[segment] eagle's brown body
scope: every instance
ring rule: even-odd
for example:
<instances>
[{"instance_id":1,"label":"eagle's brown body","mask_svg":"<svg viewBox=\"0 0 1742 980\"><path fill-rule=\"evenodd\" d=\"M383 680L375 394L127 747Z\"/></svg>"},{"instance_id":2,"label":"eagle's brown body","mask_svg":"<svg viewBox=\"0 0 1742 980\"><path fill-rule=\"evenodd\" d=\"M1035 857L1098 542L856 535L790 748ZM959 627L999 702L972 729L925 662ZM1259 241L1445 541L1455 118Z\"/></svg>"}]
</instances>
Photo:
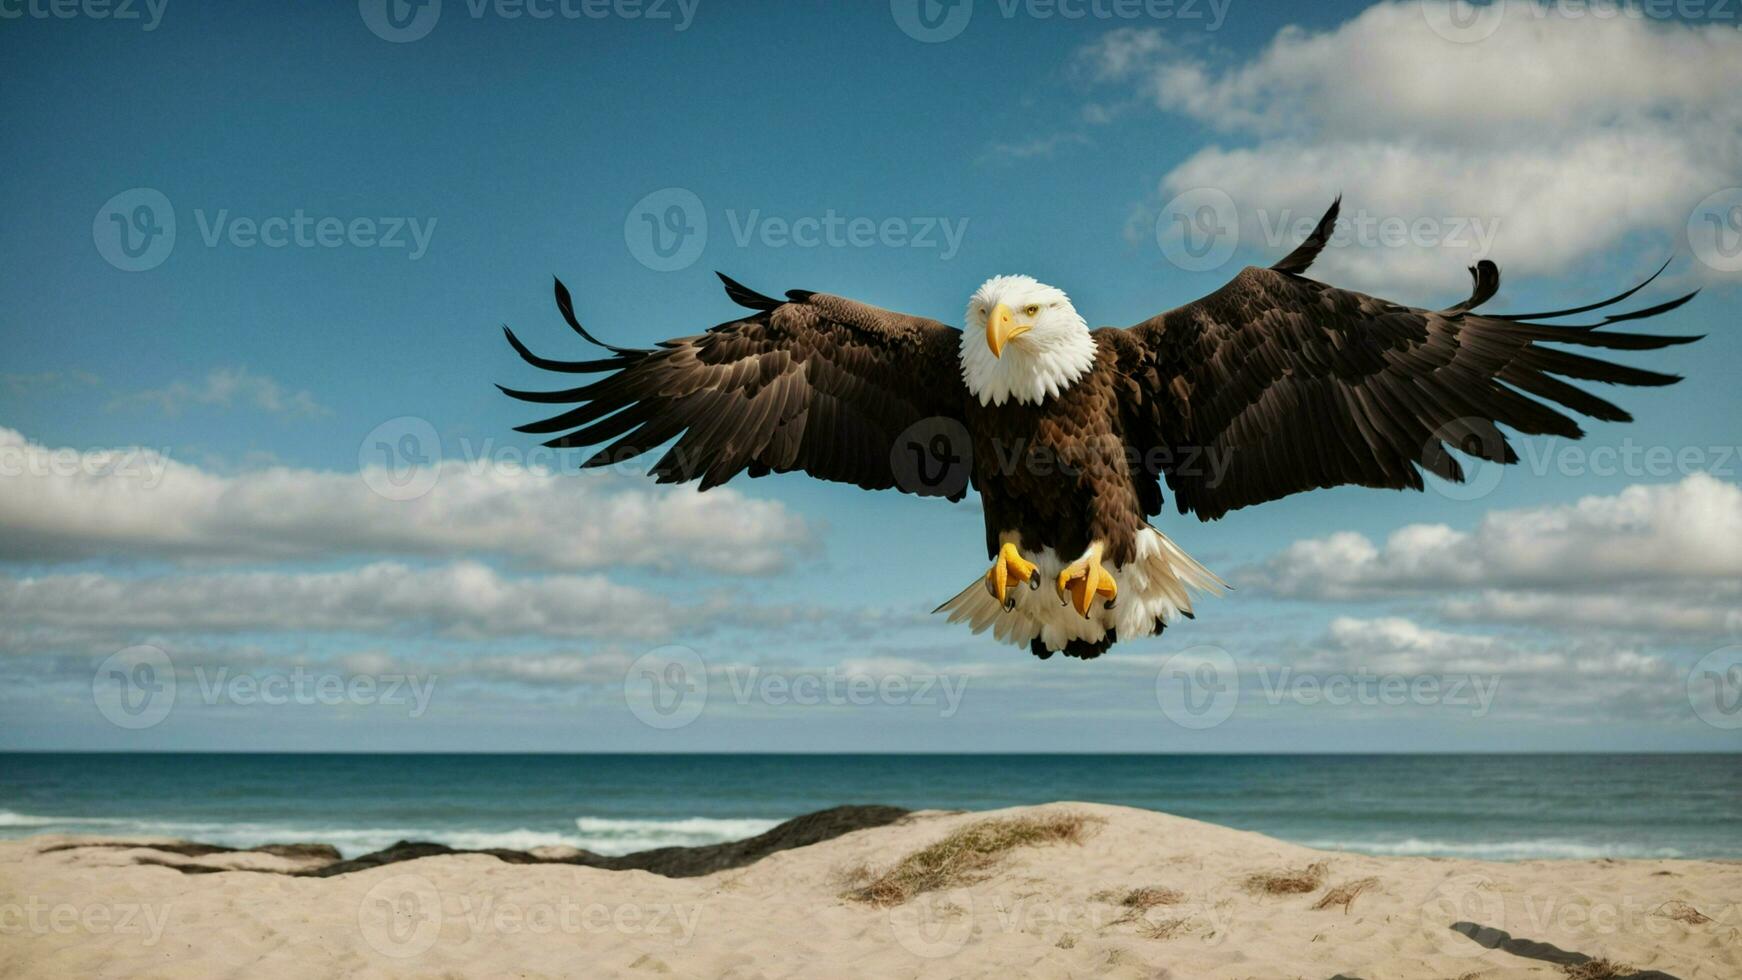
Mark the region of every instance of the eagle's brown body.
<instances>
[{"instance_id":1,"label":"eagle's brown body","mask_svg":"<svg viewBox=\"0 0 1742 980\"><path fill-rule=\"evenodd\" d=\"M704 490L738 474L798 471L867 488L962 497L970 480L943 488L903 479L901 441L931 423L943 422L969 434L972 484L983 500L989 555L1009 541L1048 575L1092 547L1118 581L1118 603L1061 619L1057 599L1041 593L989 602L973 588L945 604L956 618L1047 655L1096 656L1119 637L1157 632L1172 616L1191 614L1184 585L1208 587L1217 581L1147 523L1162 510L1164 482L1179 510L1211 521L1237 508L1316 488L1346 485L1421 490L1423 469L1456 483L1464 473L1445 445L1499 464L1518 459L1497 423L1525 433L1579 438L1583 431L1563 410L1617 422L1630 418L1622 409L1563 380L1661 386L1678 378L1546 345L1637 351L1698 339L1608 331L1605 325L1674 310L1690 296L1580 327L1533 323L1620 302L1645 284L1598 304L1539 314L1492 316L1473 312L1498 289L1498 269L1486 260L1474 269L1475 292L1461 304L1433 312L1326 285L1301 275L1330 238L1335 205L1310 239L1272 269L1247 268L1216 293L1126 329L1092 330L1093 358L1065 387L1039 400L978 398L964 379L971 336L935 320L903 315L844 298L802 291L774 300L724 278L729 296L752 314L649 349L615 348L598 361L553 361L533 354L508 333L522 359L550 371L605 376L567 391L507 393L524 400L574 406L522 431L558 434L549 446L602 446L584 465L604 465L672 444L649 471L661 482L699 481ZM575 319L568 292L557 283L558 306L572 328L596 344Z\"/></svg>"},{"instance_id":2,"label":"eagle's brown body","mask_svg":"<svg viewBox=\"0 0 1742 980\"><path fill-rule=\"evenodd\" d=\"M1136 534L1147 525L1138 501L1117 389L1121 376L1113 345L1100 343L1093 368L1056 398L1037 404L982 405L965 396L962 416L972 437L973 484L980 494L984 511L989 555L997 551L1002 534L1014 530L1024 553L1052 549L1060 553L1081 554L1093 540L1105 542L1106 560L1121 566L1134 558Z\"/></svg>"}]
</instances>

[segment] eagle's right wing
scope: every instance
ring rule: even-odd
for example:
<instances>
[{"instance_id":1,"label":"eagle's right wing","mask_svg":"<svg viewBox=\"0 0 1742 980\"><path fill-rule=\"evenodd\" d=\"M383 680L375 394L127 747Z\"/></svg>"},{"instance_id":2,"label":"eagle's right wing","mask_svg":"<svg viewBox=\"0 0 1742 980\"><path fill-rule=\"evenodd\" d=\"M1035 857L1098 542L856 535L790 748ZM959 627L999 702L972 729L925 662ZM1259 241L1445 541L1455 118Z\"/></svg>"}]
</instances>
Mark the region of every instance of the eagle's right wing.
<instances>
[{"instance_id":1,"label":"eagle's right wing","mask_svg":"<svg viewBox=\"0 0 1742 980\"><path fill-rule=\"evenodd\" d=\"M899 435L928 417L960 418L965 390L957 368L960 331L936 321L899 314L835 296L794 290L785 302L764 296L723 277L729 297L754 313L699 334L660 342L654 349L627 349L599 343L577 322L569 293L559 280L555 286L557 305L568 324L585 339L609 350L611 356L587 361L556 361L534 355L505 327L510 344L529 364L553 372L608 375L580 387L548 392L501 390L524 401L575 406L549 419L517 427L521 432L563 433L545 444L556 448L601 447L581 465L589 468L624 461L677 439L649 472L666 484L700 479L702 490L720 484L746 469L752 477L791 470L868 489L899 488L923 494L928 488L898 477L891 456ZM965 490L951 486L951 499L959 499Z\"/></svg>"},{"instance_id":2,"label":"eagle's right wing","mask_svg":"<svg viewBox=\"0 0 1742 980\"><path fill-rule=\"evenodd\" d=\"M1647 386L1671 384L1677 376L1619 364L1578 351L1647 351L1699 339L1609 330L1608 325L1667 313L1691 299L1693 294L1584 325L1549 325L1535 321L1588 312L1625 300L1646 283L1600 303L1537 314L1493 315L1475 311L1498 290L1499 269L1486 259L1471 269L1476 281L1472 297L1448 309L1430 311L1327 285L1301 275L1330 238L1338 210L1334 204L1308 241L1272 269L1248 268L1215 293L1124 330L1103 329L1095 335L1116 348L1126 378L1127 438L1157 461L1138 486L1146 513L1161 509L1160 479L1165 479L1179 509L1212 521L1231 510L1309 490L1344 485L1421 490L1423 469L1460 483L1464 472L1444 444L1500 464L1518 459L1497 423L1524 433L1580 438L1582 430L1569 413L1620 422L1631 418L1620 407L1565 380Z\"/></svg>"}]
</instances>

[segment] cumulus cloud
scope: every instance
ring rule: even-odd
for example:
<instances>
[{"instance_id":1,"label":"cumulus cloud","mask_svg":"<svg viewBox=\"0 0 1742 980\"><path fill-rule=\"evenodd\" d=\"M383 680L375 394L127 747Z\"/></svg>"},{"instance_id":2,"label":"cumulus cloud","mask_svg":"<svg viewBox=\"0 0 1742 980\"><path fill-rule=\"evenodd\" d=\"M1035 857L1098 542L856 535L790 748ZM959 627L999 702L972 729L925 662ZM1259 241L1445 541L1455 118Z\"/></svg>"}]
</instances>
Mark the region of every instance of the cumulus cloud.
<instances>
[{"instance_id":1,"label":"cumulus cloud","mask_svg":"<svg viewBox=\"0 0 1742 980\"><path fill-rule=\"evenodd\" d=\"M662 487L605 473L558 475L543 470L496 463L441 462L433 490L413 500L391 500L374 492L382 472L339 473L278 466L227 476L168 458L163 451L142 448L86 451L39 446L15 431L0 428L0 559L50 561L99 556L164 559L274 560L386 555L445 558L490 554L526 567L569 571L608 567L696 568L739 575L776 572L817 547L811 528L779 503L752 499L728 487L702 494L687 487Z\"/></svg>"},{"instance_id":2,"label":"cumulus cloud","mask_svg":"<svg viewBox=\"0 0 1742 980\"><path fill-rule=\"evenodd\" d=\"M652 638L663 634L673 613L667 601L598 576L558 575L511 579L479 563L465 562L421 569L390 561L337 571L309 572L271 571L125 577L93 572L32 577L0 577L0 616L14 626L196 634L280 632L404 633L425 630L465 638L525 635L574 636L626 635Z\"/></svg>"},{"instance_id":3,"label":"cumulus cloud","mask_svg":"<svg viewBox=\"0 0 1742 980\"><path fill-rule=\"evenodd\" d=\"M1343 532L1297 542L1239 577L1247 584L1274 595L1301 599L1346 600L1440 596L1439 612L1453 620L1716 635L1736 629L1742 578L1742 488L1699 473L1673 484L1632 486L1613 496L1590 496L1570 504L1490 512L1470 531L1439 524L1406 525L1379 545L1361 533Z\"/></svg>"},{"instance_id":4,"label":"cumulus cloud","mask_svg":"<svg viewBox=\"0 0 1742 980\"><path fill-rule=\"evenodd\" d=\"M1372 288L1407 285L1452 292L1462 287L1459 269L1479 257L1492 257L1513 274L1561 273L1636 232L1674 235L1703 196L1735 184L1742 157L1742 40L1734 22L1695 24L1633 16L1574 16L1570 5L1495 4L1503 13L1491 35L1461 43L1445 25L1480 19L1462 2L1455 22L1445 2L1379 3L1329 31L1286 28L1248 62L1216 63L1172 45L1158 31L1115 31L1084 53L1097 78L1122 85L1162 111L1190 117L1234 143L1201 149L1160 180L1159 201L1203 186L1225 191L1238 207L1242 242L1267 255L1293 246L1301 222L1311 223L1338 191L1346 192L1346 220L1430 219L1429 231L1388 243L1349 224L1321 260L1328 277Z\"/></svg>"},{"instance_id":5,"label":"cumulus cloud","mask_svg":"<svg viewBox=\"0 0 1742 980\"><path fill-rule=\"evenodd\" d=\"M91 572L34 576L0 576L0 616L23 647L44 636L50 643L65 635L86 636L342 633L413 635L427 633L463 640L515 637L655 639L736 627L771 630L818 623L833 631L851 627L850 619L889 626L876 610L836 610L785 605L761 605L728 593L709 593L683 603L597 575L510 576L477 562L462 561L427 568L386 561L331 572L260 571L128 576Z\"/></svg>"},{"instance_id":6,"label":"cumulus cloud","mask_svg":"<svg viewBox=\"0 0 1742 980\"><path fill-rule=\"evenodd\" d=\"M1535 645L1497 636L1434 630L1402 617L1375 618L1337 617L1294 665L1311 670L1363 670L1404 675L1443 673L1561 676L1590 675L1656 678L1673 676L1675 671L1659 658L1632 649L1582 642Z\"/></svg>"},{"instance_id":7,"label":"cumulus cloud","mask_svg":"<svg viewBox=\"0 0 1742 980\"><path fill-rule=\"evenodd\" d=\"M473 658L447 667L449 674L485 680L504 681L522 685L566 688L576 685L621 685L634 658L617 650L598 653L560 652L515 656L498 655Z\"/></svg>"},{"instance_id":8,"label":"cumulus cloud","mask_svg":"<svg viewBox=\"0 0 1742 980\"><path fill-rule=\"evenodd\" d=\"M1613 496L1590 496L1571 504L1489 512L1473 530L1463 532L1441 524L1409 525L1395 532L1381 545L1350 531L1297 542L1244 576L1248 583L1277 595L1302 598L1350 599L1475 587L1515 586L1549 590L1673 581L1742 579L1742 487L1695 473L1674 484L1632 486Z\"/></svg>"},{"instance_id":9,"label":"cumulus cloud","mask_svg":"<svg viewBox=\"0 0 1742 980\"><path fill-rule=\"evenodd\" d=\"M1559 640L1536 643L1501 636L1433 630L1404 617L1367 618L1339 617L1298 657L1291 658L1285 668L1294 674L1318 677L1440 678L1432 697L1447 697L1451 689L1448 680L1468 679L1468 690L1492 698L1491 710L1498 715L1589 721L1592 717L1679 718L1690 715L1685 695L1685 670L1663 658L1640 649L1603 640Z\"/></svg>"},{"instance_id":10,"label":"cumulus cloud","mask_svg":"<svg viewBox=\"0 0 1742 980\"><path fill-rule=\"evenodd\" d=\"M1703 588L1650 589L1600 594L1574 594L1533 591L1485 590L1478 594L1443 600L1438 606L1439 615L1449 620L1464 622L1510 623L1578 630L1637 631L1661 635L1742 638L1742 581L1717 582Z\"/></svg>"},{"instance_id":11,"label":"cumulus cloud","mask_svg":"<svg viewBox=\"0 0 1742 980\"><path fill-rule=\"evenodd\" d=\"M166 416L174 417L193 407L252 408L269 414L293 418L305 418L331 415L331 410L317 401L309 391L287 389L272 378L250 372L240 367L219 367L197 381L176 381L165 387L137 392L114 399L111 409L124 409L142 406L154 408Z\"/></svg>"}]
</instances>

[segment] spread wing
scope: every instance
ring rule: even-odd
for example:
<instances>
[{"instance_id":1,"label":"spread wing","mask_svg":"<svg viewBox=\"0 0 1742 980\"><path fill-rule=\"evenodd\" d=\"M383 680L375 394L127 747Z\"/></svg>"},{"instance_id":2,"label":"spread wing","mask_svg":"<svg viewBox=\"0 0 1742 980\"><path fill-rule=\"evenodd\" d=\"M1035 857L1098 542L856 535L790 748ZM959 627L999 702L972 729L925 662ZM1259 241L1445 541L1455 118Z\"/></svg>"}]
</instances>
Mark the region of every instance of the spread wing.
<instances>
[{"instance_id":1,"label":"spread wing","mask_svg":"<svg viewBox=\"0 0 1742 980\"><path fill-rule=\"evenodd\" d=\"M1164 478L1180 509L1211 521L1231 510L1307 490L1345 485L1422 490L1422 469L1461 483L1464 471L1445 445L1490 461L1511 464L1519 459L1496 423L1530 435L1583 436L1573 413L1609 421L1630 421L1625 410L1564 380L1652 386L1672 384L1680 377L1608 362L1578 350L1647 351L1700 338L1607 331L1607 324L1668 313L1694 294L1583 326L1554 326L1533 322L1596 310L1626 299L1652 280L1603 302L1567 310L1505 316L1473 312L1498 290L1499 270L1486 259L1471 270L1476 285L1469 300L1439 312L1412 308L1301 277L1327 240L1338 212L1335 203L1311 238L1272 269L1247 268L1214 294L1129 328L1095 332L1115 349L1130 383L1122 397L1129 442L1149 455L1148 478L1139 482L1145 512L1159 512Z\"/></svg>"},{"instance_id":2,"label":"spread wing","mask_svg":"<svg viewBox=\"0 0 1742 980\"><path fill-rule=\"evenodd\" d=\"M619 348L597 342L576 320L569 293L559 280L554 287L558 308L572 329L611 354L597 360L559 361L533 355L506 326L508 343L531 365L553 372L606 375L583 386L548 392L501 390L523 401L573 406L550 418L518 427L520 432L562 433L544 444L560 448L601 447L581 465L591 467L624 461L676 439L649 471L663 483L699 480L706 490L747 469L752 477L791 470L875 490L898 485L890 454L900 433L924 418L961 416L962 383L956 369L960 332L937 321L903 315L827 294L794 291L783 301L763 296L721 275L729 297L753 313L700 334L664 341L652 349Z\"/></svg>"}]
</instances>

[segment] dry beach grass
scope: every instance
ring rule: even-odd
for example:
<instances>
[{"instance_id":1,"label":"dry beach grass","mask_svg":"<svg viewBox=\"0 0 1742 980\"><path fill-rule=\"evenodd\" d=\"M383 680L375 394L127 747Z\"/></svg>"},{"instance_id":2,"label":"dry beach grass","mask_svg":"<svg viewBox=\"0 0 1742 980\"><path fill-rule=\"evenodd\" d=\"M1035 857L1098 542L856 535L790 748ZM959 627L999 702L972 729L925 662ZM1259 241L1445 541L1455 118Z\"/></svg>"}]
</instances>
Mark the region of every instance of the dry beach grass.
<instances>
[{"instance_id":1,"label":"dry beach grass","mask_svg":"<svg viewBox=\"0 0 1742 980\"><path fill-rule=\"evenodd\" d=\"M1056 843L1080 843L1088 820L1079 814L1063 813L1030 817L981 821L962 828L936 842L906 856L881 873L864 873L870 880L846 893L851 898L880 906L900 904L921 893L960 886L982 879L1010 849Z\"/></svg>"}]
</instances>

